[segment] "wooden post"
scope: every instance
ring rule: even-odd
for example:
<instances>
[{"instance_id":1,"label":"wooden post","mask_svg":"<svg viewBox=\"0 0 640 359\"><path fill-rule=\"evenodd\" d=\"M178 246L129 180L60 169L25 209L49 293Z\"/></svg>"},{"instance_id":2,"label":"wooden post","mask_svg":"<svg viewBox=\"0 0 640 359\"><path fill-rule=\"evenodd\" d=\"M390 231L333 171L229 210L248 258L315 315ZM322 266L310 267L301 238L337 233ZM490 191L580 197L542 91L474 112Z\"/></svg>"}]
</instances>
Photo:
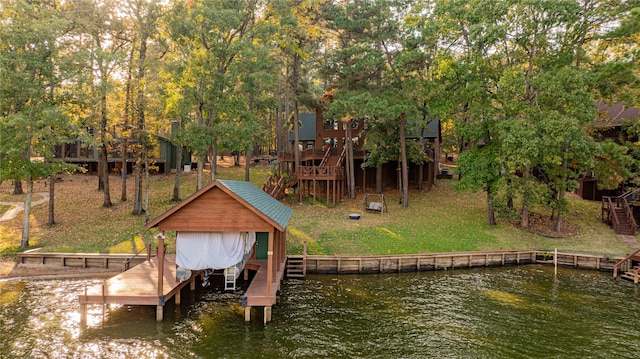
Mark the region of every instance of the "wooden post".
<instances>
[{"instance_id":1,"label":"wooden post","mask_svg":"<svg viewBox=\"0 0 640 359\"><path fill-rule=\"evenodd\" d=\"M245 306L245 323L249 323L251 319L251 307L247 306L246 308Z\"/></svg>"},{"instance_id":2,"label":"wooden post","mask_svg":"<svg viewBox=\"0 0 640 359\"><path fill-rule=\"evenodd\" d=\"M163 321L163 306L161 305L157 305L156 308L156 321L159 322Z\"/></svg>"},{"instance_id":3,"label":"wooden post","mask_svg":"<svg viewBox=\"0 0 640 359\"><path fill-rule=\"evenodd\" d=\"M270 306L265 306L264 309L264 325L271 321L271 317L272 307Z\"/></svg>"},{"instance_id":4,"label":"wooden post","mask_svg":"<svg viewBox=\"0 0 640 359\"><path fill-rule=\"evenodd\" d=\"M162 303L157 305L156 312L156 321L163 321L163 313L164 299L160 300L160 298L163 298L163 285L164 263L164 233L163 231L158 234L158 251L157 255L158 265L158 287L157 292L159 299Z\"/></svg>"},{"instance_id":5,"label":"wooden post","mask_svg":"<svg viewBox=\"0 0 640 359\"><path fill-rule=\"evenodd\" d=\"M557 247L554 251L554 274L557 275L557 263L558 265L557 258Z\"/></svg>"},{"instance_id":6,"label":"wooden post","mask_svg":"<svg viewBox=\"0 0 640 359\"><path fill-rule=\"evenodd\" d=\"M307 258L307 243L305 239L303 246L303 276L306 277L307 265L306 266ZM286 249L286 232L283 233L284 237L285 247Z\"/></svg>"},{"instance_id":7,"label":"wooden post","mask_svg":"<svg viewBox=\"0 0 640 359\"><path fill-rule=\"evenodd\" d=\"M157 255L158 267L158 288L157 293L159 296L163 294L163 283L164 261L164 234L162 231L158 236L158 251Z\"/></svg>"},{"instance_id":8,"label":"wooden post","mask_svg":"<svg viewBox=\"0 0 640 359\"><path fill-rule=\"evenodd\" d=\"M267 265L267 296L272 297L272 285L274 281L273 276L274 278L274 257L273 259L274 251L274 229L272 228L269 233L268 236Z\"/></svg>"}]
</instances>

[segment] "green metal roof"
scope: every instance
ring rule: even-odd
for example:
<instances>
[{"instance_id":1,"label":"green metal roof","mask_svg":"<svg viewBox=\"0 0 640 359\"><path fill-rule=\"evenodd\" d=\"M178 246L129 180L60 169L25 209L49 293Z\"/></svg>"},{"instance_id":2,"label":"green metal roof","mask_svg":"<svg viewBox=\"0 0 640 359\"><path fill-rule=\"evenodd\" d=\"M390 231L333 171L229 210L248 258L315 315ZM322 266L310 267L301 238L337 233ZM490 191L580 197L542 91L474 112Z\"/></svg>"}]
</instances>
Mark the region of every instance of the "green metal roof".
<instances>
[{"instance_id":1,"label":"green metal roof","mask_svg":"<svg viewBox=\"0 0 640 359\"><path fill-rule=\"evenodd\" d=\"M268 217L283 228L286 228L288 222L292 214L292 210L284 205L280 202L258 188L250 182L227 180L217 180L219 182L242 199L247 203Z\"/></svg>"},{"instance_id":2,"label":"green metal roof","mask_svg":"<svg viewBox=\"0 0 640 359\"><path fill-rule=\"evenodd\" d=\"M410 139L417 139L421 137L428 138L440 138L440 120L432 120L425 126L421 126L416 122L408 122L406 131L405 138Z\"/></svg>"},{"instance_id":3,"label":"green metal roof","mask_svg":"<svg viewBox=\"0 0 640 359\"><path fill-rule=\"evenodd\" d=\"M316 113L304 113L299 115L300 124L299 133L299 141L315 141L316 137ZM289 136L289 141L294 141L295 134L292 132Z\"/></svg>"}]
</instances>

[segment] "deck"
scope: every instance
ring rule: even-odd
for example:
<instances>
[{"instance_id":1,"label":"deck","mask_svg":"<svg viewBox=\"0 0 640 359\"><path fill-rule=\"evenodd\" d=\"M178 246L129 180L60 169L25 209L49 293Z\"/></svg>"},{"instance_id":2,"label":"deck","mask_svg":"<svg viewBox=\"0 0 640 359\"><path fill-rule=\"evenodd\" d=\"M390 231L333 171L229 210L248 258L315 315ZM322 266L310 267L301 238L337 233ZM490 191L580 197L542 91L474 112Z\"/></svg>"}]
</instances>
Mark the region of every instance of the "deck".
<instances>
[{"instance_id":1,"label":"deck","mask_svg":"<svg viewBox=\"0 0 640 359\"><path fill-rule=\"evenodd\" d=\"M279 288L284 271L280 271L276 273L275 282L271 284L271 294L267 295L268 283L268 267L267 260L249 260L245 266L245 270L254 270L256 273L242 298L242 304L245 309L245 321L250 322L251 307L264 307L264 323L271 321L271 308L276 302L276 294ZM283 263L279 268L285 268Z\"/></svg>"},{"instance_id":2,"label":"deck","mask_svg":"<svg viewBox=\"0 0 640 359\"><path fill-rule=\"evenodd\" d=\"M78 299L85 313L87 304L111 304L134 305L157 305L157 320L162 320L162 309L166 301L175 296L176 303L180 302L180 289L192 282L195 276L193 276L188 280L180 282L176 278L175 255L165 255L162 282L162 291L158 290L158 258L153 258L138 265L107 280L101 285L96 285L86 289L84 294L79 295Z\"/></svg>"}]
</instances>

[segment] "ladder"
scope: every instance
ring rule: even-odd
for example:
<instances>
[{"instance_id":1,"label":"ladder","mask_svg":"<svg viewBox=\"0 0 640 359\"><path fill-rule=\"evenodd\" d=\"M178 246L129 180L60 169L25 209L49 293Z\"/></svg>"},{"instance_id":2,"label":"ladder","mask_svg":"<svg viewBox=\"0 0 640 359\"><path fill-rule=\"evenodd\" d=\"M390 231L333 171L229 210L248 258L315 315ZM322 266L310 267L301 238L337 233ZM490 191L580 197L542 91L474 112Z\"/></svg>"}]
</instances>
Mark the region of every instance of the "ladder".
<instances>
[{"instance_id":1,"label":"ladder","mask_svg":"<svg viewBox=\"0 0 640 359\"><path fill-rule=\"evenodd\" d=\"M307 244L306 239L303 243L303 255L288 255L286 265L286 276L289 278L306 278L306 268L307 248Z\"/></svg>"},{"instance_id":2,"label":"ladder","mask_svg":"<svg viewBox=\"0 0 640 359\"><path fill-rule=\"evenodd\" d=\"M287 278L305 278L306 272L305 257L301 255L289 255L287 258L286 273Z\"/></svg>"},{"instance_id":3,"label":"ladder","mask_svg":"<svg viewBox=\"0 0 640 359\"><path fill-rule=\"evenodd\" d=\"M225 282L225 290L227 291L232 290L230 291L235 291L236 287L236 278L237 278L236 274L238 270L237 266L233 266L233 267L226 268L224 272Z\"/></svg>"}]
</instances>

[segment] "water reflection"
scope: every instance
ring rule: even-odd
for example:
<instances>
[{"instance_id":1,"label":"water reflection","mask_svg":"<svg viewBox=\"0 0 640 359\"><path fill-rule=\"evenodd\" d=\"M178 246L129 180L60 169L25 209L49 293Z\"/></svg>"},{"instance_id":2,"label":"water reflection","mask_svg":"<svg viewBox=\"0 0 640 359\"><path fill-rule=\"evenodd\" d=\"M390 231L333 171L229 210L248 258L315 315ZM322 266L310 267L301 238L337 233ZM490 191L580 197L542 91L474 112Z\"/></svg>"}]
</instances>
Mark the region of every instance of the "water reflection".
<instances>
[{"instance_id":1,"label":"water reflection","mask_svg":"<svg viewBox=\"0 0 640 359\"><path fill-rule=\"evenodd\" d=\"M77 298L83 289L100 281L68 280L22 282L0 282L0 358L306 358L329 357L369 358L478 357L513 358L572 357L606 357L635 358L640 350L640 334L638 288L627 282L614 281L609 273L561 269L555 277L552 268L535 266L476 270L352 276L310 276L305 281L291 280L283 285L278 306L274 308L273 321L266 327L262 326L261 311L255 311L251 325L245 325L238 295L215 295L199 290L195 293L183 292L182 304L176 307L171 300L165 308L165 322L155 323L155 307L120 306L103 312L101 306L88 306L87 328L81 328Z\"/></svg>"}]
</instances>

